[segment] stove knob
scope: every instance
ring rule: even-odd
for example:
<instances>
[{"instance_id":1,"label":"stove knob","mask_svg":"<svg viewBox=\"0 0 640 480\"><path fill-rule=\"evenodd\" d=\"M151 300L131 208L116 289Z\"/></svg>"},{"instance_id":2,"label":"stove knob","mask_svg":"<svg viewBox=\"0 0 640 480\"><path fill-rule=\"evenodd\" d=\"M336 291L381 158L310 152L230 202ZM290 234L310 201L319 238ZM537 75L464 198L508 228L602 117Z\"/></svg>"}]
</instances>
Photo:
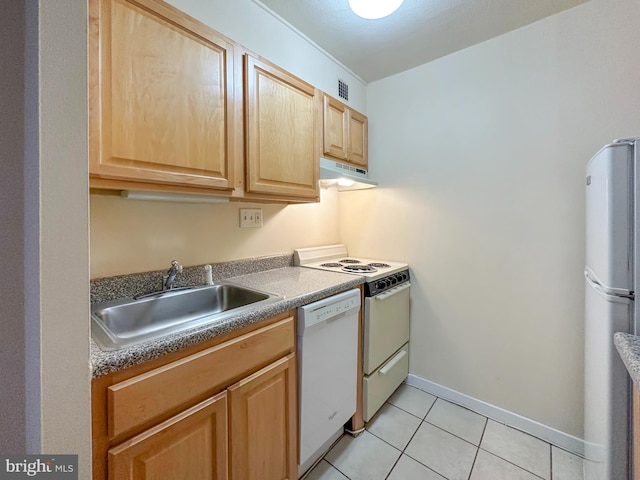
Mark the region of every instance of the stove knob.
<instances>
[{"instance_id":1,"label":"stove knob","mask_svg":"<svg viewBox=\"0 0 640 480\"><path fill-rule=\"evenodd\" d=\"M375 283L375 288L378 289L384 289L386 286L385 282L381 280Z\"/></svg>"},{"instance_id":2,"label":"stove knob","mask_svg":"<svg viewBox=\"0 0 640 480\"><path fill-rule=\"evenodd\" d=\"M406 280L406 275L404 273L400 273L396 275L398 282L402 282Z\"/></svg>"},{"instance_id":3,"label":"stove knob","mask_svg":"<svg viewBox=\"0 0 640 480\"><path fill-rule=\"evenodd\" d=\"M386 287L390 287L391 285L391 280L387 278L387 279L384 280Z\"/></svg>"},{"instance_id":4,"label":"stove knob","mask_svg":"<svg viewBox=\"0 0 640 480\"><path fill-rule=\"evenodd\" d=\"M398 281L396 277L395 276L390 278L390 281L392 285L395 285L397 282Z\"/></svg>"}]
</instances>

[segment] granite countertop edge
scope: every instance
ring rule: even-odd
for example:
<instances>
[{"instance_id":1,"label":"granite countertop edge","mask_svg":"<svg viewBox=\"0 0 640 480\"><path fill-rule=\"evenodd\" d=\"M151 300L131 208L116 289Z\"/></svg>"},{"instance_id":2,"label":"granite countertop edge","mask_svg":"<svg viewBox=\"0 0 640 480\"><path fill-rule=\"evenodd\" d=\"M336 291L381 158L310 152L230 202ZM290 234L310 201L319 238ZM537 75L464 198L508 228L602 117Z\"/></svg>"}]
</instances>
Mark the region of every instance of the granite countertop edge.
<instances>
[{"instance_id":1,"label":"granite countertop edge","mask_svg":"<svg viewBox=\"0 0 640 480\"><path fill-rule=\"evenodd\" d=\"M189 347L285 312L355 287L364 283L364 277L348 274L328 272L300 267L285 267L277 269L225 279L238 285L262 290L279 295L281 299L274 302L241 312L221 322L166 336L114 351L104 351L90 338L90 362L93 379L137 365Z\"/></svg>"},{"instance_id":2,"label":"granite countertop edge","mask_svg":"<svg viewBox=\"0 0 640 480\"><path fill-rule=\"evenodd\" d=\"M634 383L640 384L640 336L619 332L614 334L614 343Z\"/></svg>"}]
</instances>

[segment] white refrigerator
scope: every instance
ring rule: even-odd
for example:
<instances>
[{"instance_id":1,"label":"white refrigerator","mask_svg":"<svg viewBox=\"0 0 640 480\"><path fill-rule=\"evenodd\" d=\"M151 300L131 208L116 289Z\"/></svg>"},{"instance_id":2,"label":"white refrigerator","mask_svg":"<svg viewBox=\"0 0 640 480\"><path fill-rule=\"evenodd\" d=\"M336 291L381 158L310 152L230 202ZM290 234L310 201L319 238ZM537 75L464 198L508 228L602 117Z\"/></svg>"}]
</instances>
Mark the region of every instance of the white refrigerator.
<instances>
[{"instance_id":1,"label":"white refrigerator","mask_svg":"<svg viewBox=\"0 0 640 480\"><path fill-rule=\"evenodd\" d=\"M630 471L629 464L630 380L613 343L613 333L618 332L635 332L637 321L634 305L634 287L637 283L636 269L638 224L637 191L640 185L637 181L640 139L622 139L603 147L588 163L586 175L586 214L585 325L585 480L628 480Z\"/></svg>"}]
</instances>

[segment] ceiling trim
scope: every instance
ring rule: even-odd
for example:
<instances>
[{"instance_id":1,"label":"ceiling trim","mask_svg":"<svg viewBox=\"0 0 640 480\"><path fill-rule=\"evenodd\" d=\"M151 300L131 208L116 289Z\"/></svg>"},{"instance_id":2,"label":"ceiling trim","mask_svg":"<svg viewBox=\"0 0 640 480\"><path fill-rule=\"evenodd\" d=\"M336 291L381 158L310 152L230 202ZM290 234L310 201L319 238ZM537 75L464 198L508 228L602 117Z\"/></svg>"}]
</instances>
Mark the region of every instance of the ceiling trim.
<instances>
[{"instance_id":1,"label":"ceiling trim","mask_svg":"<svg viewBox=\"0 0 640 480\"><path fill-rule=\"evenodd\" d=\"M362 86L366 86L369 84L363 78L341 62L306 35L294 26L259 0L251 0L257 5L268 13L316 49L341 68L345 70L364 85Z\"/></svg>"}]
</instances>

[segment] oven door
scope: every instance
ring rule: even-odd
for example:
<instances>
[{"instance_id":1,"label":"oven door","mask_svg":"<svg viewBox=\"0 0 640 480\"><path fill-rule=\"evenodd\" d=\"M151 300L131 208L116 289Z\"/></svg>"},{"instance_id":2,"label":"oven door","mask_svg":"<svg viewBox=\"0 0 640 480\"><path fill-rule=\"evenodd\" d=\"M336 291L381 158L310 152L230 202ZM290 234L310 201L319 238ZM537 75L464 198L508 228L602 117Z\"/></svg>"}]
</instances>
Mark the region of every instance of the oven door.
<instances>
[{"instance_id":1,"label":"oven door","mask_svg":"<svg viewBox=\"0 0 640 480\"><path fill-rule=\"evenodd\" d=\"M365 298L364 318L363 366L364 374L369 375L394 353L409 341L409 326L410 320L409 301L410 283L406 282L375 296Z\"/></svg>"}]
</instances>

